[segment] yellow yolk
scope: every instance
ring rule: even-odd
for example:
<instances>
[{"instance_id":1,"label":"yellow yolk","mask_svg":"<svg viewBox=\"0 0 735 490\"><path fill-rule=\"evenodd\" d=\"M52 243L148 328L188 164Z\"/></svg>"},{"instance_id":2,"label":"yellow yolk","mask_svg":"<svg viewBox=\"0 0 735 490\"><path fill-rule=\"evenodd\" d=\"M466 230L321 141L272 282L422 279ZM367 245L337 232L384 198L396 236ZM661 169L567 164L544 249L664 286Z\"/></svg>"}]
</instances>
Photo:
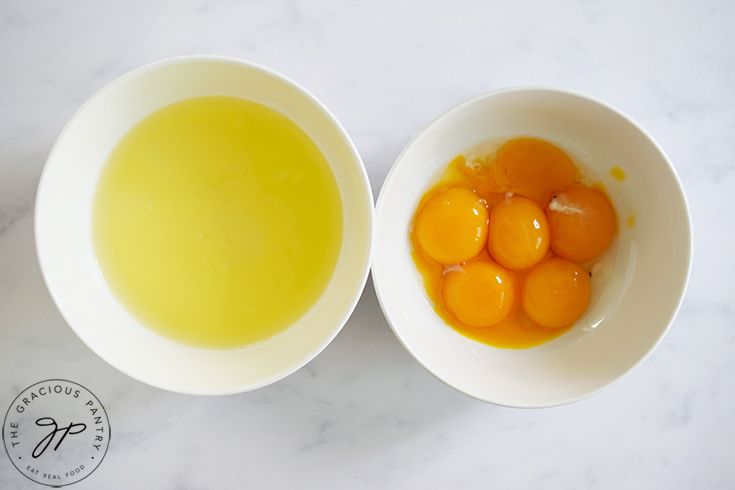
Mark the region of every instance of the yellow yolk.
<instances>
[{"instance_id":1,"label":"yellow yolk","mask_svg":"<svg viewBox=\"0 0 735 490\"><path fill-rule=\"evenodd\" d=\"M564 334L586 310L590 296L589 257L596 258L608 247L617 230L617 218L604 192L586 183L588 179L563 151L550 143L535 138L519 138L499 143L488 140L451 160L437 183L423 195L418 205L410 233L413 260L422 276L427 295L437 315L460 334L482 343L499 348L523 349L541 345ZM618 180L623 172L616 169L612 173ZM570 260L559 257L566 253Z\"/></svg>"},{"instance_id":2,"label":"yellow yolk","mask_svg":"<svg viewBox=\"0 0 735 490\"><path fill-rule=\"evenodd\" d=\"M547 217L551 227L551 249L559 256L573 261L584 262L594 259L607 249L611 242L615 231L615 214L610 203L602 193L592 188L576 187L556 194L547 206L546 211Z\"/></svg>"},{"instance_id":3,"label":"yellow yolk","mask_svg":"<svg viewBox=\"0 0 735 490\"><path fill-rule=\"evenodd\" d=\"M489 261L480 260L471 262L448 272L445 277L442 292L442 296L448 311L464 324L473 327L488 327L498 324L508 316L512 309L515 291L510 276L498 265Z\"/></svg>"},{"instance_id":4,"label":"yellow yolk","mask_svg":"<svg viewBox=\"0 0 735 490\"><path fill-rule=\"evenodd\" d=\"M499 264L508 269L515 270L523 270L536 264L543 259L549 248L549 228L546 216L541 208L535 202L523 197L517 196L505 199L494 206L490 214L488 248L491 255Z\"/></svg>"},{"instance_id":5,"label":"yellow yolk","mask_svg":"<svg viewBox=\"0 0 735 490\"><path fill-rule=\"evenodd\" d=\"M440 192L430 198L416 216L414 228L419 246L432 259L443 264L458 264L477 256L485 247L487 239L488 212L483 201L470 189L455 187Z\"/></svg>"},{"instance_id":6,"label":"yellow yolk","mask_svg":"<svg viewBox=\"0 0 735 490\"><path fill-rule=\"evenodd\" d=\"M610 172L610 175L616 179L621 181L626 180L627 176L623 169L618 166L613 166Z\"/></svg>"},{"instance_id":7,"label":"yellow yolk","mask_svg":"<svg viewBox=\"0 0 735 490\"><path fill-rule=\"evenodd\" d=\"M521 302L524 313L537 325L548 328L557 328L569 325L575 321L583 314L587 307L590 295L590 277L587 271L580 265L574 262L556 257L552 257L536 266L528 272L524 278L521 293Z\"/></svg>"},{"instance_id":8,"label":"yellow yolk","mask_svg":"<svg viewBox=\"0 0 735 490\"><path fill-rule=\"evenodd\" d=\"M637 217L637 212L627 218L626 222L629 227L632 228L635 226L635 222Z\"/></svg>"},{"instance_id":9,"label":"yellow yolk","mask_svg":"<svg viewBox=\"0 0 735 490\"><path fill-rule=\"evenodd\" d=\"M577 171L573 162L567 154L554 145L545 141L533 138L519 138L508 141L499 148L495 165L495 178L503 190L530 198L540 205L545 206L555 190L565 188L574 182Z\"/></svg>"}]
</instances>

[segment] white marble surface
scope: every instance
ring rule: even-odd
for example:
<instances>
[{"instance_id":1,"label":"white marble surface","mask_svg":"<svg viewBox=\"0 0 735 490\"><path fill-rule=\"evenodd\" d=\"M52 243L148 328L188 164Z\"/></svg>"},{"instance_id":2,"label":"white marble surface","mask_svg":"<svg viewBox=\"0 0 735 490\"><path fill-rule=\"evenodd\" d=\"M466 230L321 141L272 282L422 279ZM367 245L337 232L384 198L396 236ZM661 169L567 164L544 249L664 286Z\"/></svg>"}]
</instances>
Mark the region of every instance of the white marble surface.
<instances>
[{"instance_id":1,"label":"white marble surface","mask_svg":"<svg viewBox=\"0 0 735 490\"><path fill-rule=\"evenodd\" d=\"M596 488L717 489L735 486L735 347L733 194L735 190L735 4L730 0L679 1L541 0L359 2L313 1L43 1L7 0L0 2L0 409L3 415L18 392L41 379L66 378L90 388L106 407L113 431L108 456L93 475L70 488L88 489L319 488L381 489L398 488ZM300 82L330 107L348 130L362 155L376 196L392 163L409 139L436 115L469 96L503 86L533 84L575 89L603 99L637 119L666 150L682 179L692 211L695 251L691 282L681 310L668 335L649 359L606 391L581 402L552 409L522 410L495 407L463 396L434 379L405 352L383 318L370 281L350 321L333 343L308 366L274 385L246 394L217 398L186 397L153 389L119 374L86 349L59 315L42 281L34 247L33 214L35 192L44 161L57 135L78 107L100 87L138 65L161 58L194 53L231 55L265 64ZM20 475L0 450L0 489L43 488Z\"/></svg>"}]
</instances>

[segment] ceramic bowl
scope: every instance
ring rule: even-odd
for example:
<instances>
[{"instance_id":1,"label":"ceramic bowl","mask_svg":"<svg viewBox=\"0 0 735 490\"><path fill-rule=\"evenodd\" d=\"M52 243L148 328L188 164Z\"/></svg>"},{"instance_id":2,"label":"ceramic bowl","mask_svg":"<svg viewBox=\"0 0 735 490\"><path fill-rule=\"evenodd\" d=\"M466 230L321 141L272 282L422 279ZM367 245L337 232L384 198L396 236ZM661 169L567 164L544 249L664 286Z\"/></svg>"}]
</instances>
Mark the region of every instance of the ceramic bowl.
<instances>
[{"instance_id":1,"label":"ceramic bowl","mask_svg":"<svg viewBox=\"0 0 735 490\"><path fill-rule=\"evenodd\" d=\"M35 226L37 250L43 275L52 296L63 316L80 339L101 358L120 371L149 385L180 393L210 395L244 392L270 384L299 369L324 349L344 325L356 305L369 273L373 219L373 202L367 174L356 149L341 125L326 107L297 83L265 67L236 59L208 56L193 56L165 60L141 67L112 82L97 93L74 115L57 140L49 156L38 188ZM293 120L315 141L327 158L336 178L341 195L344 215L344 235L336 269L324 293L312 308L284 332L267 341L247 348L214 350L186 346L161 337L142 325L119 304L102 279L95 257L90 229L92 202L99 173L113 147L130 128L153 111L183 99L208 95L223 95L248 99L271 107Z\"/></svg>"},{"instance_id":2,"label":"ceramic bowl","mask_svg":"<svg viewBox=\"0 0 735 490\"><path fill-rule=\"evenodd\" d=\"M584 95L556 89L531 87L502 89L471 98L445 112L428 125L406 146L389 173L377 201L373 277L379 302L397 338L422 366L442 381L461 392L486 402L513 407L547 407L577 401L604 389L644 360L660 342L679 310L689 275L691 259L690 219L684 192L672 165L658 144L632 119L605 103ZM545 344L527 349L499 349L465 338L446 324L435 312L411 256L409 229L419 199L436 181L450 160L484 141L509 139L520 136L533 136L555 143L602 182L614 203L620 223L613 258L604 283L598 284L587 311L568 332ZM611 169L617 166L627 175L624 181L612 176Z\"/></svg>"}]
</instances>

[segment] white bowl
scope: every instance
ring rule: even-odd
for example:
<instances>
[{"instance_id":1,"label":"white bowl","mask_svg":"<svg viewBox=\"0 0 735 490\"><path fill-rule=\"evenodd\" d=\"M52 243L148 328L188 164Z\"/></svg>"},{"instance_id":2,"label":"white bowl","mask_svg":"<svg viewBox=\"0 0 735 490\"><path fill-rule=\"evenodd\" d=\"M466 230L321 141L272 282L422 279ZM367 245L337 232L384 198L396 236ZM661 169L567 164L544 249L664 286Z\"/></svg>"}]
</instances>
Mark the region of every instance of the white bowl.
<instances>
[{"instance_id":1,"label":"white bowl","mask_svg":"<svg viewBox=\"0 0 735 490\"><path fill-rule=\"evenodd\" d=\"M511 407L548 407L576 401L604 389L646 358L661 340L679 309L688 280L691 260L691 228L686 200L675 170L660 147L639 125L609 105L584 95L546 88L508 88L476 96L447 111L424 128L404 149L386 179L377 202L373 278L379 302L395 334L414 358L436 377L461 392L484 401ZM616 207L621 222L609 278L595 294L587 312L569 332L541 346L520 350L494 348L462 336L447 325L435 313L410 254L409 225L421 195L428 190L451 159L486 139L535 136L555 143L602 180ZM613 166L620 166L628 176L621 182L609 173ZM636 216L634 226L626 226L626 217Z\"/></svg>"},{"instance_id":2,"label":"white bowl","mask_svg":"<svg viewBox=\"0 0 735 490\"><path fill-rule=\"evenodd\" d=\"M111 83L96 94L76 113L60 135L49 156L40 181L37 197L35 229L38 256L45 281L61 313L80 339L94 352L118 370L149 385L176 392L192 394L226 394L247 391L275 382L302 367L324 349L344 325L356 305L369 273L373 219L373 202L367 174L357 151L343 128L325 106L298 84L267 68L236 59L208 56L193 56L165 60L136 69ZM141 325L121 306L102 280L93 251L90 226L92 201L99 172L111 150L127 131L151 112L182 99L206 95L223 95L244 98L272 107L296 122L318 145L331 165L342 197L344 220L343 242L334 274L321 298L303 317L284 332L268 341L244 349L210 350L186 346L163 338Z\"/></svg>"}]
</instances>

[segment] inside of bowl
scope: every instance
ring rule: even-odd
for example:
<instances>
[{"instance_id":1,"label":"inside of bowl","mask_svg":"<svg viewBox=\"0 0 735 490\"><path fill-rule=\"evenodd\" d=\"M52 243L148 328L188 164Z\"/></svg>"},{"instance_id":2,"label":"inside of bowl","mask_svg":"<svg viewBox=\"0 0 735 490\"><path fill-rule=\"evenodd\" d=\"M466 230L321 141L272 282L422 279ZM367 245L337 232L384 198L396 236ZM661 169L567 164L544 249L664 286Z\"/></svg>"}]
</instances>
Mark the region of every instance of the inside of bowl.
<instances>
[{"instance_id":1,"label":"inside of bowl","mask_svg":"<svg viewBox=\"0 0 735 490\"><path fill-rule=\"evenodd\" d=\"M512 89L493 92L468 100L437 118L408 145L391 170L378 200L373 275L380 302L397 337L425 368L454 388L476 398L503 405L522 407L552 406L577 400L605 388L641 361L660 341L679 307L689 271L691 239L686 202L676 174L663 152L640 127L616 110L585 96L550 89ZM408 230L417 202L446 164L459 154L487 139L510 139L520 136L533 136L553 142L598 176L615 204L620 223L612 269L586 313L569 332L541 346L523 350L499 349L473 341L455 332L436 315L411 258ZM615 166L622 168L628 177L621 182L609 172ZM634 225L628 226L626 217L635 217Z\"/></svg>"},{"instance_id":2,"label":"inside of bowl","mask_svg":"<svg viewBox=\"0 0 735 490\"><path fill-rule=\"evenodd\" d=\"M268 384L297 370L320 352L341 329L355 305L367 278L372 230L372 197L364 167L348 136L325 107L296 84L265 68L236 60L207 57L169 59L136 70L108 85L81 108L62 133L50 154L39 189L36 213L36 240L43 273L52 295L68 323L90 348L117 369L148 384L173 391L200 394L221 394L245 391ZM178 100L207 95L225 95L243 98L267 105L288 116L310 135L330 162L340 190L345 218L343 243L335 272L323 295L305 316L287 330L268 341L244 349L210 350L185 346L163 338L142 326L117 301L107 288L97 266L91 238L91 207L98 175L110 152L123 135L146 115Z\"/></svg>"}]
</instances>

